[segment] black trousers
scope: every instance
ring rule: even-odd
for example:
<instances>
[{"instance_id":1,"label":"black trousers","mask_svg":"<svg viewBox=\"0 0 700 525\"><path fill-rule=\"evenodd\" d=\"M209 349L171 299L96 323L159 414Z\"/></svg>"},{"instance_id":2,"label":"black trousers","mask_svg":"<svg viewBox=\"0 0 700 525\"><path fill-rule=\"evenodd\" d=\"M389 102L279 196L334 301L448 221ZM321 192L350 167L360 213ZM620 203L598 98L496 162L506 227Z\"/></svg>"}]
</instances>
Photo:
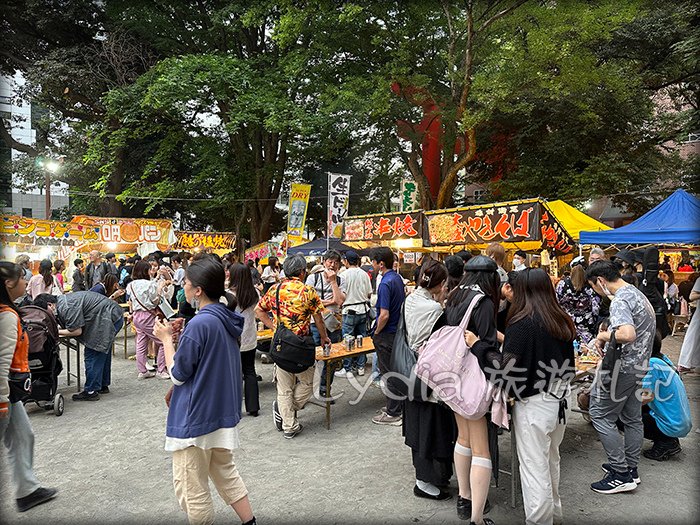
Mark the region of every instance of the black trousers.
<instances>
[{"instance_id":1,"label":"black trousers","mask_svg":"<svg viewBox=\"0 0 700 525\"><path fill-rule=\"evenodd\" d=\"M651 440L655 446L668 449L679 445L679 440L676 438L668 436L661 431L658 426L647 405L642 405L642 419L644 431L644 438ZM619 430L624 432L624 425L619 419L616 423Z\"/></svg>"},{"instance_id":2,"label":"black trousers","mask_svg":"<svg viewBox=\"0 0 700 525\"><path fill-rule=\"evenodd\" d=\"M390 372L391 355L393 350L394 333L389 333L382 331L379 335L374 335L372 338L378 359L379 372L383 375ZM402 412L402 401L387 397L387 414L390 416L401 416Z\"/></svg>"},{"instance_id":3,"label":"black trousers","mask_svg":"<svg viewBox=\"0 0 700 525\"><path fill-rule=\"evenodd\" d=\"M242 371L244 386L244 395L246 412L256 412L260 410L259 397L259 389L255 367L256 350L240 352L241 357Z\"/></svg>"},{"instance_id":4,"label":"black trousers","mask_svg":"<svg viewBox=\"0 0 700 525\"><path fill-rule=\"evenodd\" d=\"M440 460L421 457L417 450L412 449L412 459L416 474L416 479L438 486L444 486L448 484L453 472L452 463L453 459Z\"/></svg>"}]
</instances>

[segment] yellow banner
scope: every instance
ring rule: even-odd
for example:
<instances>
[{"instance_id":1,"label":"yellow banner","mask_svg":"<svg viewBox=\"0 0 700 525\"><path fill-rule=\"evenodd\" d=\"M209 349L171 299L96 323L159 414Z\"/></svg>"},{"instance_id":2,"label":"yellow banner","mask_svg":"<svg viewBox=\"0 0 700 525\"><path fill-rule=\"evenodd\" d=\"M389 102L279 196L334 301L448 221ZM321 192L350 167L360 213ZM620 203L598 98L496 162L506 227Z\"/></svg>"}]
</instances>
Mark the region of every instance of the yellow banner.
<instances>
[{"instance_id":1,"label":"yellow banner","mask_svg":"<svg viewBox=\"0 0 700 525\"><path fill-rule=\"evenodd\" d=\"M109 243L119 243L138 244L146 242L155 243L162 245L169 245L174 243L176 239L172 229L172 221L165 219L143 219L94 217L81 215L73 217L71 222L94 230L98 233L98 242Z\"/></svg>"},{"instance_id":2,"label":"yellow banner","mask_svg":"<svg viewBox=\"0 0 700 525\"><path fill-rule=\"evenodd\" d=\"M309 198L312 185L293 183L291 189L289 203L287 236L291 240L297 240L302 239L303 235L308 206Z\"/></svg>"},{"instance_id":3,"label":"yellow banner","mask_svg":"<svg viewBox=\"0 0 700 525\"><path fill-rule=\"evenodd\" d=\"M54 245L74 245L86 242L99 242L99 228L75 223L68 221L55 221L29 218L20 216L2 215L0 222L0 239L3 243L10 242L29 244Z\"/></svg>"},{"instance_id":4,"label":"yellow banner","mask_svg":"<svg viewBox=\"0 0 700 525\"><path fill-rule=\"evenodd\" d=\"M185 231L176 231L175 233L178 239L176 249L192 250L197 248L202 249L213 249L218 250L233 249L235 246L236 237L234 232L207 232Z\"/></svg>"}]
</instances>

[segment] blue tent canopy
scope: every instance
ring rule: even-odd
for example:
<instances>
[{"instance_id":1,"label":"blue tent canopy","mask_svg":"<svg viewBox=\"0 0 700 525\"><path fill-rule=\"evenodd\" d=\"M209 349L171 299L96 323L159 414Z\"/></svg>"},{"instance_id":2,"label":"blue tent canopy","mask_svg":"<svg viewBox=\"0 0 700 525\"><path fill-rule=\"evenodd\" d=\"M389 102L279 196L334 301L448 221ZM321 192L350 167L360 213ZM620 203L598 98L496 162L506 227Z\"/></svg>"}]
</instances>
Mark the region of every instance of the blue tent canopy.
<instances>
[{"instance_id":1,"label":"blue tent canopy","mask_svg":"<svg viewBox=\"0 0 700 525\"><path fill-rule=\"evenodd\" d=\"M328 248L340 252L341 254L354 249L344 244L339 239L330 239L327 249L327 239L325 238L317 238L307 243L287 248L287 254L290 255L300 254L306 256L322 256Z\"/></svg>"},{"instance_id":2,"label":"blue tent canopy","mask_svg":"<svg viewBox=\"0 0 700 525\"><path fill-rule=\"evenodd\" d=\"M598 244L602 245L615 244L655 244L666 245L677 244L700 245L700 199L684 191L679 189L654 208L630 224L609 231L580 232L580 244Z\"/></svg>"}]
</instances>

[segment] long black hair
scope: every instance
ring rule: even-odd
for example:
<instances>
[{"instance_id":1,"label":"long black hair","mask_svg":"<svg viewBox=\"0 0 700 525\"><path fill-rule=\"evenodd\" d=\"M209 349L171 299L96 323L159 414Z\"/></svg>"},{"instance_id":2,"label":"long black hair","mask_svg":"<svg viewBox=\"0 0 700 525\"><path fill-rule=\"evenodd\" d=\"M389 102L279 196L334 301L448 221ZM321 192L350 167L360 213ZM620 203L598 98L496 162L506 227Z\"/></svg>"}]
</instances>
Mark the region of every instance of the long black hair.
<instances>
[{"instance_id":1,"label":"long black hair","mask_svg":"<svg viewBox=\"0 0 700 525\"><path fill-rule=\"evenodd\" d=\"M17 309L9 294L6 284L6 280L17 281L24 276L24 270L20 265L6 261L0 261L0 303L10 307L17 312Z\"/></svg>"},{"instance_id":2,"label":"long black hair","mask_svg":"<svg viewBox=\"0 0 700 525\"><path fill-rule=\"evenodd\" d=\"M253 284L252 275L249 267L240 263L235 263L229 266L229 287L234 293L239 307L241 311L245 310L257 303L259 299L258 294Z\"/></svg>"},{"instance_id":3,"label":"long black hair","mask_svg":"<svg viewBox=\"0 0 700 525\"><path fill-rule=\"evenodd\" d=\"M497 265L493 260L484 256L478 256L471 259L465 266L465 270L464 275L458 286L451 291L448 296L446 302L446 306L451 307L455 307L463 303L467 298L471 290L471 286L478 286L484 294L492 300L494 307L494 320L498 312L498 306L500 302L500 278L497 272ZM475 266L480 263L486 267L482 270L470 270L469 267L473 261Z\"/></svg>"},{"instance_id":4,"label":"long black hair","mask_svg":"<svg viewBox=\"0 0 700 525\"><path fill-rule=\"evenodd\" d=\"M53 263L49 259L45 259L40 262L40 266L39 273L43 276L43 280L46 286L51 286L53 283Z\"/></svg>"},{"instance_id":5,"label":"long black hair","mask_svg":"<svg viewBox=\"0 0 700 525\"><path fill-rule=\"evenodd\" d=\"M191 262L186 271L186 279L190 281L191 285L195 287L201 287L205 295L212 301L219 301L222 296L226 297L228 309L235 310L237 305L236 298L225 290L225 272L223 264L219 261L212 257L203 257Z\"/></svg>"}]
</instances>

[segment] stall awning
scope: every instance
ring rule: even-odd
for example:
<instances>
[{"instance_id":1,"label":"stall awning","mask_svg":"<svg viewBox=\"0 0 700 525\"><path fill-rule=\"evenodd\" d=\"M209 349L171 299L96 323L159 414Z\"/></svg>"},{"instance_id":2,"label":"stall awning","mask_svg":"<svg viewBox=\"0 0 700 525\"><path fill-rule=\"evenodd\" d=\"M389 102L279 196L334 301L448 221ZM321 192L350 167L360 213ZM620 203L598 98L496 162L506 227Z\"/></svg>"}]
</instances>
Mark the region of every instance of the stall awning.
<instances>
[{"instance_id":1,"label":"stall awning","mask_svg":"<svg viewBox=\"0 0 700 525\"><path fill-rule=\"evenodd\" d=\"M582 231L580 240L582 244L599 244L603 245L616 244L624 245L633 244L648 244L671 245L677 244L690 245L700 245L700 199L691 194L679 189L657 206L630 224L608 231Z\"/></svg>"}]
</instances>

